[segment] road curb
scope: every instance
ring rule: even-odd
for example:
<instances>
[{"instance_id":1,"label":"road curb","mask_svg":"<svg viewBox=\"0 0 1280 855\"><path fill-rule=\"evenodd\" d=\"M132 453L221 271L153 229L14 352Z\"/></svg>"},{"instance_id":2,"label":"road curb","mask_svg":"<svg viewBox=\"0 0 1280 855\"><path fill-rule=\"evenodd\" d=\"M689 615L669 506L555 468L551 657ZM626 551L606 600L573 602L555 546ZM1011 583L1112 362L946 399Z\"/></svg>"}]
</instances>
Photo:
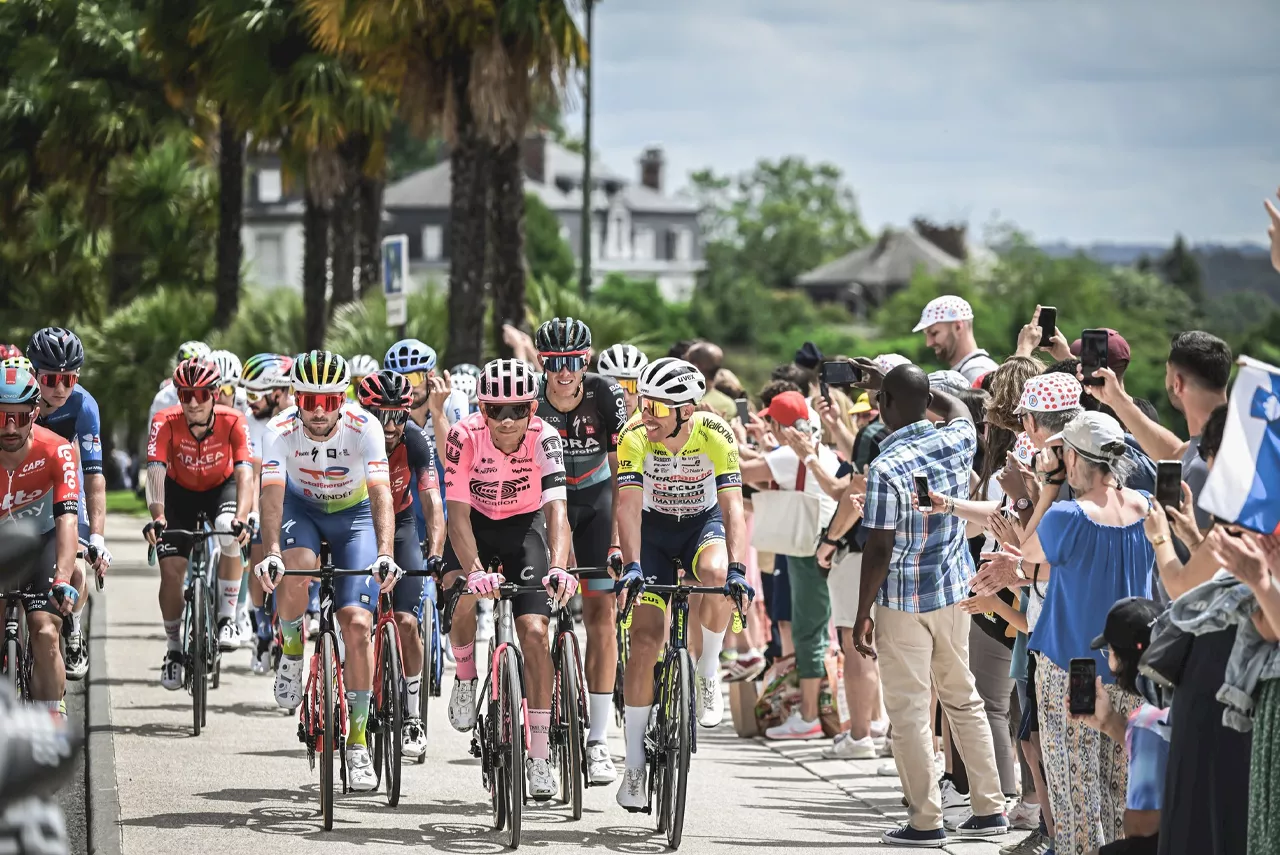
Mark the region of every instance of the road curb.
<instances>
[{"instance_id":1,"label":"road curb","mask_svg":"<svg viewBox=\"0 0 1280 855\"><path fill-rule=\"evenodd\" d=\"M122 855L123 849L112 724L108 661L106 652L107 614L106 598L96 592L91 595L89 606L89 667L86 703L86 787L88 851L91 855Z\"/></svg>"}]
</instances>

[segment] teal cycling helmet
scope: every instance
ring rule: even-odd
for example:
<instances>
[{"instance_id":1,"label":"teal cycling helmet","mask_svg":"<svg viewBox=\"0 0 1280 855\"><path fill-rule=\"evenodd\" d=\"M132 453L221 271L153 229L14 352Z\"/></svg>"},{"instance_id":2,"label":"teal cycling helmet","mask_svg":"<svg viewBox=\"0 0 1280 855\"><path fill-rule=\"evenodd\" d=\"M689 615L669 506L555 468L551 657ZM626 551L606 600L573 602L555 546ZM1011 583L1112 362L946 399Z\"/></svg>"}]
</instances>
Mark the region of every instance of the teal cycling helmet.
<instances>
[{"instance_id":1,"label":"teal cycling helmet","mask_svg":"<svg viewBox=\"0 0 1280 855\"><path fill-rule=\"evenodd\" d=\"M0 370L0 404L11 405L36 405L39 399L40 391L38 382L32 373L20 367L6 367Z\"/></svg>"}]
</instances>

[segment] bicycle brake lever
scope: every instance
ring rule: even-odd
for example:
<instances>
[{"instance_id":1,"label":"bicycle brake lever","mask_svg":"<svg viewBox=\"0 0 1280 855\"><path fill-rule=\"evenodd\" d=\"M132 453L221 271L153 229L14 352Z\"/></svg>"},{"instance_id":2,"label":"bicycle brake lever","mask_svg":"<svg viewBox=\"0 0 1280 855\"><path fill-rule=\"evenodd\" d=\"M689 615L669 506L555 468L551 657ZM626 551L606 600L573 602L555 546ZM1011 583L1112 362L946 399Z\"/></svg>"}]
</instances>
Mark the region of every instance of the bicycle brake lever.
<instances>
[{"instance_id":1,"label":"bicycle brake lever","mask_svg":"<svg viewBox=\"0 0 1280 855\"><path fill-rule=\"evenodd\" d=\"M453 614L457 603L466 585L466 577L459 577L445 593L437 607L440 613L440 623L441 631L447 635L451 629Z\"/></svg>"}]
</instances>

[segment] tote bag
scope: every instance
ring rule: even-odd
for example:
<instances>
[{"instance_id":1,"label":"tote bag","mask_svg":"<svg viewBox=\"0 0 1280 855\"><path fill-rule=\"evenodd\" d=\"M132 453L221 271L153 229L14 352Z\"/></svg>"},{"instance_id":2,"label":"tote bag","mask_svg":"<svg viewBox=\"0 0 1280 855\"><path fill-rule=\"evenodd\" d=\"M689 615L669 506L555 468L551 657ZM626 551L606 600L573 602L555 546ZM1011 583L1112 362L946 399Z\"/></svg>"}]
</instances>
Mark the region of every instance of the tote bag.
<instances>
[{"instance_id":1,"label":"tote bag","mask_svg":"<svg viewBox=\"0 0 1280 855\"><path fill-rule=\"evenodd\" d=\"M805 493L806 465L799 460L795 491L773 490L756 492L752 499L755 524L751 544L757 551L805 557L815 555L823 523L821 501L818 496Z\"/></svg>"}]
</instances>

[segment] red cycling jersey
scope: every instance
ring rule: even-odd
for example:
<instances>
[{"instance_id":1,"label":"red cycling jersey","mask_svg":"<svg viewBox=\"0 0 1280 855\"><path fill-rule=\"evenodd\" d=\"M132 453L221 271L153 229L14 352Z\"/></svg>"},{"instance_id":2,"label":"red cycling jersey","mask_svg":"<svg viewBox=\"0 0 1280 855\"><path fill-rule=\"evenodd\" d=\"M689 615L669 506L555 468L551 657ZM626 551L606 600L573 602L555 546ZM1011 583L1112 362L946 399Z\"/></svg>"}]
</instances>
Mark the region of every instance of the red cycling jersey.
<instances>
[{"instance_id":1,"label":"red cycling jersey","mask_svg":"<svg viewBox=\"0 0 1280 855\"><path fill-rule=\"evenodd\" d=\"M66 514L78 515L79 482L76 456L70 443L49 429L39 426L33 426L28 452L19 465L12 471L2 468L7 478L7 485L0 502L0 529L4 523L32 517L39 519L41 533L46 533L54 529L54 517Z\"/></svg>"},{"instance_id":2,"label":"red cycling jersey","mask_svg":"<svg viewBox=\"0 0 1280 855\"><path fill-rule=\"evenodd\" d=\"M566 479L561 438L557 430L536 416L532 416L520 444L511 455L495 448L483 413L474 413L454 424L448 433L445 451L445 497L448 502L462 502L495 521L536 511L550 501L566 499Z\"/></svg>"},{"instance_id":3,"label":"red cycling jersey","mask_svg":"<svg viewBox=\"0 0 1280 855\"><path fill-rule=\"evenodd\" d=\"M177 405L160 411L152 420L148 450L148 464L159 464L168 467L167 476L185 489L195 492L207 492L226 482L238 464L251 464L253 458L245 416L239 410L219 405L214 405L211 426L203 438L197 440L188 425L181 406Z\"/></svg>"}]
</instances>

